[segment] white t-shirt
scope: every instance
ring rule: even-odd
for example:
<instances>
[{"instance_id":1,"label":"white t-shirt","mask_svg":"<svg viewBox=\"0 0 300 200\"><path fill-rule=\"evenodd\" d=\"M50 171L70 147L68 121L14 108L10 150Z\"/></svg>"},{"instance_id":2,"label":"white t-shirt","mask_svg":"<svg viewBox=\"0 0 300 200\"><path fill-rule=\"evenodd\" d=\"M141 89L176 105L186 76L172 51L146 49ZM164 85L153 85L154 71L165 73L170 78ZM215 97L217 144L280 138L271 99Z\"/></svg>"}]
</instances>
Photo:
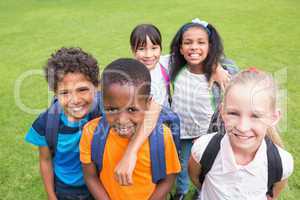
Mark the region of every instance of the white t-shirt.
<instances>
[{"instance_id":1,"label":"white t-shirt","mask_svg":"<svg viewBox=\"0 0 300 200\"><path fill-rule=\"evenodd\" d=\"M174 93L172 97L172 110L177 113L180 119L181 133L181 139L190 139L195 138L207 133L210 121L214 111L213 110L212 95L210 91L209 86L207 79L204 74L197 74L191 73L186 67L180 71L174 82Z\"/></svg>"},{"instance_id":2,"label":"white t-shirt","mask_svg":"<svg viewBox=\"0 0 300 200\"><path fill-rule=\"evenodd\" d=\"M268 166L266 148L266 143L262 142L253 160L245 166L237 165L234 156L230 143L228 135L226 133L221 142L220 150L210 171L206 175L201 188L200 196L200 200L266 200L268 173ZM192 148L191 153L194 160L199 163L202 157L203 153L211 139L216 134L207 134L196 140ZM293 158L288 152L277 146L282 162L283 173L282 180L287 178L293 173Z\"/></svg>"},{"instance_id":3,"label":"white t-shirt","mask_svg":"<svg viewBox=\"0 0 300 200\"><path fill-rule=\"evenodd\" d=\"M168 95L167 90L166 81L161 71L161 64L166 70L167 74L169 74L169 55L165 55L167 56L161 56L159 62L151 71L150 69L151 81L151 95L152 95L154 100L160 105L169 107L168 99Z\"/></svg>"}]
</instances>

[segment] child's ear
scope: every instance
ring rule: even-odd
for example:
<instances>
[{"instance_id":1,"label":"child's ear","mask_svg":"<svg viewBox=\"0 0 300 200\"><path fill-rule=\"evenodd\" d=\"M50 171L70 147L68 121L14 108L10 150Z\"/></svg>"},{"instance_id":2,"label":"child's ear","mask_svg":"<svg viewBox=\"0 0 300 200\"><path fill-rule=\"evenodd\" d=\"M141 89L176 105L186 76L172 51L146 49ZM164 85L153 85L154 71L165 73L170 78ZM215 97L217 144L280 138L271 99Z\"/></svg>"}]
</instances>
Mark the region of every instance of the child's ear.
<instances>
[{"instance_id":1,"label":"child's ear","mask_svg":"<svg viewBox=\"0 0 300 200\"><path fill-rule=\"evenodd\" d=\"M182 48L182 46L180 44L179 51L180 49L180 54L183 55Z\"/></svg>"},{"instance_id":2,"label":"child's ear","mask_svg":"<svg viewBox=\"0 0 300 200\"><path fill-rule=\"evenodd\" d=\"M281 113L279 109L275 110L275 111L272 116L272 126L276 126L280 120L281 116Z\"/></svg>"},{"instance_id":3,"label":"child's ear","mask_svg":"<svg viewBox=\"0 0 300 200\"><path fill-rule=\"evenodd\" d=\"M146 106L147 104L147 111L150 107L153 99L152 95L148 95L150 96L146 99L147 103Z\"/></svg>"}]
</instances>

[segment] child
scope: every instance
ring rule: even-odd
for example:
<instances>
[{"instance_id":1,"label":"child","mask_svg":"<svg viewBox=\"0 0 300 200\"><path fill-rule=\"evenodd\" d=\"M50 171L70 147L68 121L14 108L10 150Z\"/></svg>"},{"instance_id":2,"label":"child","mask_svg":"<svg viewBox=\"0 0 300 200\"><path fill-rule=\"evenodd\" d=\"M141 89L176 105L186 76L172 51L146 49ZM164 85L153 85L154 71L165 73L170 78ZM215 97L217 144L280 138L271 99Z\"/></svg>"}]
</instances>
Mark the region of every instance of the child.
<instances>
[{"instance_id":1,"label":"child","mask_svg":"<svg viewBox=\"0 0 300 200\"><path fill-rule=\"evenodd\" d=\"M201 190L200 195L200 199L249 199L266 200L277 199L293 170L293 161L292 157L289 153L278 146L273 144L266 136L268 131L272 131L279 120L279 112L276 107L276 86L271 76L263 72L254 69L241 72L231 81L224 94L224 101L221 107L221 112L225 125L226 133L225 135L215 134L205 135L199 138L194 144L192 148L192 154L189 163L189 168L190 176L194 184ZM205 150L210 146L210 152L214 151L216 153L211 163L210 169L202 162L206 159L210 159L205 154ZM270 165L271 160L269 154L271 147L273 147L271 152L279 157L279 162L275 165ZM270 182L270 173L278 172L277 168L280 168L276 181ZM219 140L214 146L210 145L212 139L219 135ZM208 168L204 175L203 177L203 171ZM198 176L202 177L200 182Z\"/></svg>"},{"instance_id":2,"label":"child","mask_svg":"<svg viewBox=\"0 0 300 200\"><path fill-rule=\"evenodd\" d=\"M150 72L151 78L151 93L155 101L162 106L166 106L170 107L169 101L170 86L170 82L168 69L169 63L169 56L161 56L162 44L161 34L158 28L151 24L140 24L135 27L131 33L130 40L131 49L134 56L137 60L141 62L147 67Z\"/></svg>"},{"instance_id":3,"label":"child","mask_svg":"<svg viewBox=\"0 0 300 200\"><path fill-rule=\"evenodd\" d=\"M156 102L163 106L170 106L170 86L169 67L170 57L169 55L161 56L162 46L162 41L161 34L158 28L151 24L140 24L135 27L131 33L130 40L130 44L132 52L135 58L141 62L146 65L150 72L151 76L151 93ZM217 70L213 72L215 80L221 85L227 84L228 77L228 73L223 68L218 65Z\"/></svg>"},{"instance_id":4,"label":"child","mask_svg":"<svg viewBox=\"0 0 300 200\"><path fill-rule=\"evenodd\" d=\"M81 128L91 117L90 112L93 105L99 80L98 78L99 72L99 68L96 59L79 48L62 48L50 57L44 69L46 79L51 90L53 90L58 100L47 111L43 113L35 120L26 136L26 141L39 147L40 169L43 180L48 197L50 200L61 199L86 200L93 199L85 185L79 157L79 143L81 135ZM53 135L56 144L50 144L47 133L55 128L53 127L57 125L57 129ZM55 113L54 108L62 108L57 115L58 121L55 125Z\"/></svg>"},{"instance_id":5,"label":"child","mask_svg":"<svg viewBox=\"0 0 300 200\"><path fill-rule=\"evenodd\" d=\"M217 31L212 25L198 19L196 19L189 23L184 24L178 31L172 41L171 46L171 80L174 85L174 93L172 99L172 110L178 114L180 119L181 133L181 145L182 149L180 157L182 169L181 173L177 176L176 187L176 199L183 199L189 189L189 178L187 168L188 161L193 141L200 136L207 133L211 117L219 101L220 93L217 93L210 89L209 85L209 81L218 64L224 56L223 51L223 47L221 39ZM235 73L234 68L227 68L230 73Z\"/></svg>"},{"instance_id":6,"label":"child","mask_svg":"<svg viewBox=\"0 0 300 200\"><path fill-rule=\"evenodd\" d=\"M180 166L175 145L170 131L167 127L163 127L163 142L165 159L166 172L166 176L157 182L153 181L154 173L152 164L157 161L152 159L152 151L156 151L160 149L160 145L152 146L151 138L162 134L152 133L149 138L141 147L137 154L137 162L133 174L133 184L125 187L118 184L114 177L114 168L122 157L130 141L136 132L143 123L145 112L148 108L150 101L150 87L151 81L150 74L146 67L141 63L133 59L118 59L107 66L103 72L102 79L103 98L105 114L102 118L98 118L90 122L84 127L83 134L80 144L80 157L82 164L86 182L90 190L96 199L124 199L128 200L133 199L151 199L155 200L164 199L170 190L175 179L175 174L180 171ZM98 133L99 139L105 145L100 145L96 152L102 151L102 155L97 156L102 158L101 167L92 159L94 139Z\"/></svg>"},{"instance_id":7,"label":"child","mask_svg":"<svg viewBox=\"0 0 300 200\"><path fill-rule=\"evenodd\" d=\"M125 153L124 157L116 168L116 177L119 182L126 185L132 183L131 175L134 168L136 151L147 138L156 123L156 120L161 109L159 105L169 107L171 102L170 90L169 63L170 55L161 56L162 44L161 34L157 27L151 24L140 24L135 27L132 32L130 38L130 43L132 52L135 58L147 66L151 75L151 91L154 101L151 105L150 108L152 114L147 114L145 118L145 124L148 126L143 128L145 134L137 134L136 142ZM228 72L226 71L216 62L219 65L214 73L215 76L209 80L216 80L223 88L228 79ZM214 86L213 88L219 88Z\"/></svg>"}]
</instances>

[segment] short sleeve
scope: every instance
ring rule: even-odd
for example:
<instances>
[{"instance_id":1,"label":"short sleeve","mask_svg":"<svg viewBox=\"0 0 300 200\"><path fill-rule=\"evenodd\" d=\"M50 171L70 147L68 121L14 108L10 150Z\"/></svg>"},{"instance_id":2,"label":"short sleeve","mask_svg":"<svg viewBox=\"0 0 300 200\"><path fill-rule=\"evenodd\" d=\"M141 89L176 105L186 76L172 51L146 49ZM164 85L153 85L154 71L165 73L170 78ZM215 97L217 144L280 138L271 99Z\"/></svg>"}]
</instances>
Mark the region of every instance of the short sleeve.
<instances>
[{"instance_id":1,"label":"short sleeve","mask_svg":"<svg viewBox=\"0 0 300 200\"><path fill-rule=\"evenodd\" d=\"M87 164L92 162L91 159L91 144L93 137L93 135L99 121L99 118L97 118L89 122L85 125L83 129L81 138L80 143L80 161L83 163Z\"/></svg>"},{"instance_id":2,"label":"short sleeve","mask_svg":"<svg viewBox=\"0 0 300 200\"><path fill-rule=\"evenodd\" d=\"M279 153L281 157L282 162L282 166L283 172L281 181L282 180L287 179L292 173L294 169L294 163L292 155L286 151L279 147L278 146Z\"/></svg>"},{"instance_id":3,"label":"short sleeve","mask_svg":"<svg viewBox=\"0 0 300 200\"><path fill-rule=\"evenodd\" d=\"M191 155L196 162L199 163L206 148L208 144L211 139L216 133L212 134L206 134L201 136L197 139L196 140L193 145L191 151Z\"/></svg>"},{"instance_id":4,"label":"short sleeve","mask_svg":"<svg viewBox=\"0 0 300 200\"><path fill-rule=\"evenodd\" d=\"M46 140L45 136L46 118L47 112L43 112L45 113L40 114L38 118L34 121L31 127L27 133L25 137L25 141L37 146L48 146Z\"/></svg>"},{"instance_id":5,"label":"short sleeve","mask_svg":"<svg viewBox=\"0 0 300 200\"><path fill-rule=\"evenodd\" d=\"M175 143L174 143L171 131L168 127L164 127L164 139L165 149L166 167L166 173L169 174L179 173L181 171L181 167Z\"/></svg>"},{"instance_id":6,"label":"short sleeve","mask_svg":"<svg viewBox=\"0 0 300 200\"><path fill-rule=\"evenodd\" d=\"M25 137L25 141L26 141L34 145L39 146L48 146L46 141L45 136L44 136L40 134L32 127L31 127L27 133Z\"/></svg>"}]
</instances>

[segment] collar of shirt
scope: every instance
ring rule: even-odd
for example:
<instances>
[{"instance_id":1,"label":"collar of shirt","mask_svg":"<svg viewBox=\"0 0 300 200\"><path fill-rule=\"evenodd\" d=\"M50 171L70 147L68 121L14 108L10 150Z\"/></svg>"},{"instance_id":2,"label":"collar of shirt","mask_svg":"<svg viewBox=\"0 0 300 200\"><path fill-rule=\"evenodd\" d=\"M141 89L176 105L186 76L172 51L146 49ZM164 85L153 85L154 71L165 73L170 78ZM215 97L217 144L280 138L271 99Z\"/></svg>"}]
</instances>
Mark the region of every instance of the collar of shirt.
<instances>
[{"instance_id":1,"label":"collar of shirt","mask_svg":"<svg viewBox=\"0 0 300 200\"><path fill-rule=\"evenodd\" d=\"M63 112L60 113L60 118L64 124L64 125L75 128L78 127L80 127L87 123L89 119L88 120L88 115L87 115L83 118L77 121L70 121L68 120L68 116Z\"/></svg>"},{"instance_id":2,"label":"collar of shirt","mask_svg":"<svg viewBox=\"0 0 300 200\"><path fill-rule=\"evenodd\" d=\"M265 154L266 154L266 145L265 141L263 141L255 155L254 159L251 162L244 166L238 165L235 160L233 151L227 134L225 134L225 135L221 142L220 153L223 173L227 173L237 171L243 169L253 175L257 175L261 174L259 172L261 167L261 163L263 162Z\"/></svg>"}]
</instances>

